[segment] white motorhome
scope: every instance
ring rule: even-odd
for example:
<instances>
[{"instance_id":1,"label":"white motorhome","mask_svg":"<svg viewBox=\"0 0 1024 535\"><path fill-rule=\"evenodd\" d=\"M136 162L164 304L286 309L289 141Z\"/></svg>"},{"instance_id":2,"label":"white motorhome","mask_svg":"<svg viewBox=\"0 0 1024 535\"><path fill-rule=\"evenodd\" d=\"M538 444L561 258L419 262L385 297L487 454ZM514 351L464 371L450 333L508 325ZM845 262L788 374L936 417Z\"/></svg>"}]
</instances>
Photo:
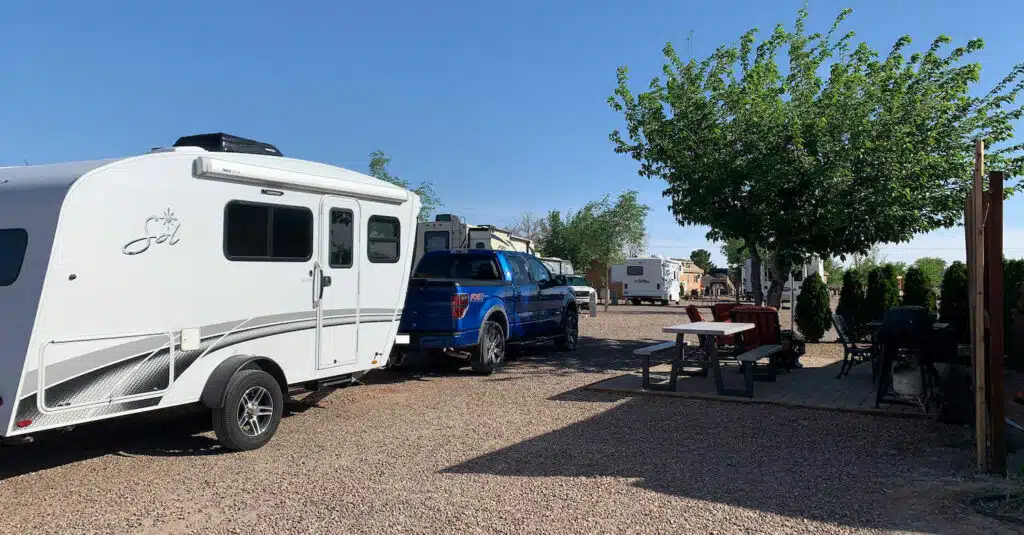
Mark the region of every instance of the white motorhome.
<instances>
[{"instance_id":1,"label":"white motorhome","mask_svg":"<svg viewBox=\"0 0 1024 535\"><path fill-rule=\"evenodd\" d=\"M490 225L468 225L457 216L450 214L437 214L434 221L419 222L417 226L415 252L413 262L413 267L426 252L437 250L466 249L478 249L509 250L534 254L534 247L532 241Z\"/></svg>"},{"instance_id":2,"label":"white motorhome","mask_svg":"<svg viewBox=\"0 0 1024 535\"><path fill-rule=\"evenodd\" d=\"M395 339L406 292L420 198L404 189L343 168L284 157L271 145L220 134L181 137L174 147L126 158L0 168L0 396L0 439L167 407L198 403L211 411L218 440L229 450L246 450L261 447L275 434L289 388L298 385L311 390L352 383L365 371L385 365Z\"/></svg>"},{"instance_id":3,"label":"white motorhome","mask_svg":"<svg viewBox=\"0 0 1024 535\"><path fill-rule=\"evenodd\" d=\"M824 268L824 264L818 256L812 256L804 265L794 267L793 271L783 287L782 301L787 302L799 295L802 283L805 278L813 273L817 273L827 285L827 276ZM742 268L743 291L747 299L753 299L754 291L752 260L748 258ZM767 295L771 283L769 267L767 262L762 262L761 269L762 296Z\"/></svg>"},{"instance_id":4,"label":"white motorhome","mask_svg":"<svg viewBox=\"0 0 1024 535\"><path fill-rule=\"evenodd\" d=\"M681 263L674 260L657 257L631 258L625 261L625 274L623 278L623 297L636 305L646 302L659 303L666 306L670 301L680 302L680 283Z\"/></svg>"}]
</instances>

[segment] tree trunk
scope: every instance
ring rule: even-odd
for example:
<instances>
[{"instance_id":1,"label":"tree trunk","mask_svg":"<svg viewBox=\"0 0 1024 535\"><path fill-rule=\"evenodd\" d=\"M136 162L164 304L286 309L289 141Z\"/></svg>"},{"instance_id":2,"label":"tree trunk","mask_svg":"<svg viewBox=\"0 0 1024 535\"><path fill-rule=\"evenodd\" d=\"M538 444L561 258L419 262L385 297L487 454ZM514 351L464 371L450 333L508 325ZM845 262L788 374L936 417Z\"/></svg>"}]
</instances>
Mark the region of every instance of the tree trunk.
<instances>
[{"instance_id":1,"label":"tree trunk","mask_svg":"<svg viewBox=\"0 0 1024 535\"><path fill-rule=\"evenodd\" d=\"M611 268L609 264L603 278L604 294L604 310L606 313L609 309L610 301L611 301L610 288Z\"/></svg>"},{"instance_id":2,"label":"tree trunk","mask_svg":"<svg viewBox=\"0 0 1024 535\"><path fill-rule=\"evenodd\" d=\"M762 271L762 261L755 245L749 246L751 262L751 282L753 289L755 306L762 306L764 299L762 288L762 281L761 277ZM748 240L747 243L754 243Z\"/></svg>"},{"instance_id":3,"label":"tree trunk","mask_svg":"<svg viewBox=\"0 0 1024 535\"><path fill-rule=\"evenodd\" d=\"M781 302L785 284L787 282L793 267L790 263L779 260L774 254L771 263L771 273L770 271L771 284L769 288L767 299L767 306L773 307L781 311ZM791 302L791 307L795 305Z\"/></svg>"}]
</instances>

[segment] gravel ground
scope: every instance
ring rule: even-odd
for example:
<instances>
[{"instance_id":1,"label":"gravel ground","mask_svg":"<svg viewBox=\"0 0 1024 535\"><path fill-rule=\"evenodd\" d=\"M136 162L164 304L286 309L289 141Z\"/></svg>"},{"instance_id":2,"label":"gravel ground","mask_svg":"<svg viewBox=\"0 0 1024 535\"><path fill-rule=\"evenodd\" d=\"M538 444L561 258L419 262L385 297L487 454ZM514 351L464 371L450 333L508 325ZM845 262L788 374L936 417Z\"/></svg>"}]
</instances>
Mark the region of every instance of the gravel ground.
<instances>
[{"instance_id":1,"label":"gravel ground","mask_svg":"<svg viewBox=\"0 0 1024 535\"><path fill-rule=\"evenodd\" d=\"M272 442L257 452L221 454L203 417L183 416L158 421L92 425L52 440L0 451L0 533L513 533L1019 533L1017 528L975 514L961 503L967 492L989 482L970 474L969 438L962 431L926 421L680 399L619 397L583 391L579 387L636 367L629 353L639 339L665 338L659 327L686 320L681 307L619 307L583 321L583 343L575 359L544 348L531 349L500 373L487 377L429 370L368 374L365 385L335 391L317 403L295 403ZM808 352L834 351L835 344L810 344Z\"/></svg>"}]
</instances>

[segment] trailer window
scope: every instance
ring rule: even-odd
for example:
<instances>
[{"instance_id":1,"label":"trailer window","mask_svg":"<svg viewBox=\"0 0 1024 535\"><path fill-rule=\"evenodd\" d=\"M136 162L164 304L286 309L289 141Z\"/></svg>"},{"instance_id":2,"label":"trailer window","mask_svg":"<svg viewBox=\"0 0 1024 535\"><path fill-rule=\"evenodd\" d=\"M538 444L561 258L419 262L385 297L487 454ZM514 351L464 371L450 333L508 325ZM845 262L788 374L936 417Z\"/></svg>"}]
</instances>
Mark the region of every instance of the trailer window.
<instances>
[{"instance_id":1,"label":"trailer window","mask_svg":"<svg viewBox=\"0 0 1024 535\"><path fill-rule=\"evenodd\" d=\"M447 231L426 231L424 234L424 252L450 249L450 233Z\"/></svg>"},{"instance_id":2,"label":"trailer window","mask_svg":"<svg viewBox=\"0 0 1024 535\"><path fill-rule=\"evenodd\" d=\"M313 241L313 214L308 208L238 201L231 201L225 209L224 238L224 251L227 258L233 261L267 261L304 262L312 259Z\"/></svg>"},{"instance_id":3,"label":"trailer window","mask_svg":"<svg viewBox=\"0 0 1024 535\"><path fill-rule=\"evenodd\" d=\"M627 275L634 276L643 276L643 266L635 265L633 266L627 266L626 271Z\"/></svg>"},{"instance_id":4,"label":"trailer window","mask_svg":"<svg viewBox=\"0 0 1024 535\"><path fill-rule=\"evenodd\" d=\"M368 245L367 252L370 262L377 263L396 263L400 255L400 223L398 218L382 216L370 216L368 224Z\"/></svg>"},{"instance_id":5,"label":"trailer window","mask_svg":"<svg viewBox=\"0 0 1024 535\"><path fill-rule=\"evenodd\" d=\"M345 209L331 208L330 213L329 240L330 245L329 262L329 268L350 268L353 264L353 211Z\"/></svg>"},{"instance_id":6,"label":"trailer window","mask_svg":"<svg viewBox=\"0 0 1024 535\"><path fill-rule=\"evenodd\" d=\"M27 232L23 229L0 229L0 287L13 285L21 271L27 246Z\"/></svg>"}]
</instances>

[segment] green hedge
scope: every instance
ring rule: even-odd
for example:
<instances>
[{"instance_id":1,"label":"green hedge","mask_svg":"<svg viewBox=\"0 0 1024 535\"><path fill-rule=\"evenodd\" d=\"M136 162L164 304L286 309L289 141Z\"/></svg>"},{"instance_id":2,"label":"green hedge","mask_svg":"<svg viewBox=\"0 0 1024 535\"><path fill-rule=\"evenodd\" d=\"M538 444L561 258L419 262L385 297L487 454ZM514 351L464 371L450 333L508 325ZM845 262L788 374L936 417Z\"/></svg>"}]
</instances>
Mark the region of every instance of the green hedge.
<instances>
[{"instance_id":1,"label":"green hedge","mask_svg":"<svg viewBox=\"0 0 1024 535\"><path fill-rule=\"evenodd\" d=\"M840 292L839 302L836 309L836 313L844 318L848 326L852 328L857 324L862 314L861 310L864 305L865 297L865 285L864 278L860 270L849 269L844 272L842 286Z\"/></svg>"},{"instance_id":2,"label":"green hedge","mask_svg":"<svg viewBox=\"0 0 1024 535\"><path fill-rule=\"evenodd\" d=\"M819 342L830 327L831 321L830 299L828 288L817 273L805 278L801 286L801 291L797 299L795 311L795 321L801 333L811 342Z\"/></svg>"},{"instance_id":3,"label":"green hedge","mask_svg":"<svg viewBox=\"0 0 1024 535\"><path fill-rule=\"evenodd\" d=\"M904 276L903 293L903 305L923 306L933 315L936 310L936 297L924 272L916 267L910 267Z\"/></svg>"},{"instance_id":4,"label":"green hedge","mask_svg":"<svg viewBox=\"0 0 1024 535\"><path fill-rule=\"evenodd\" d=\"M892 265L885 265L869 270L866 293L866 300L861 319L858 323L862 324L868 321L883 319L885 311L900 304L899 284L895 270Z\"/></svg>"},{"instance_id":5,"label":"green hedge","mask_svg":"<svg viewBox=\"0 0 1024 535\"><path fill-rule=\"evenodd\" d=\"M939 315L942 321L950 324L965 340L968 332L968 299L967 276L967 267L962 261L955 261L948 267L943 276L939 304Z\"/></svg>"}]
</instances>

